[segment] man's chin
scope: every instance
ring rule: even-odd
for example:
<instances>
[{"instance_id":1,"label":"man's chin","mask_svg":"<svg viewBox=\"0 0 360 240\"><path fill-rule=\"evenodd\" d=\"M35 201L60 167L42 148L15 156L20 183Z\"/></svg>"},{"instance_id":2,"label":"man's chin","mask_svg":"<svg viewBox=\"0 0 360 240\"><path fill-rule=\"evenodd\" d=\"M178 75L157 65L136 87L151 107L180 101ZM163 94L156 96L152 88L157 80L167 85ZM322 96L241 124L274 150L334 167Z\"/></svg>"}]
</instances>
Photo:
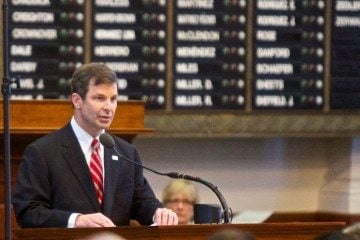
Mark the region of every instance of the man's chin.
<instances>
[{"instance_id":1,"label":"man's chin","mask_svg":"<svg viewBox=\"0 0 360 240\"><path fill-rule=\"evenodd\" d=\"M100 123L99 126L101 129L109 129L111 125L111 122L107 123Z\"/></svg>"}]
</instances>

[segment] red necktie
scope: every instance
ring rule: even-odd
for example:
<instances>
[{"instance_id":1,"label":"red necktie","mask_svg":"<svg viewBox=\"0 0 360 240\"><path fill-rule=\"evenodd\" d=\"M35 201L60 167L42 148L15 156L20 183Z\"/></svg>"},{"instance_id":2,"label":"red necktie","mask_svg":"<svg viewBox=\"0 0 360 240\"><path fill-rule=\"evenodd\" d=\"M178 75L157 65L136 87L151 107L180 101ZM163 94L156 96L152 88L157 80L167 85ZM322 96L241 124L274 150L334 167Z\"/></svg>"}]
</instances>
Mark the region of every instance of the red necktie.
<instances>
[{"instance_id":1,"label":"red necktie","mask_svg":"<svg viewBox=\"0 0 360 240\"><path fill-rule=\"evenodd\" d=\"M101 159L99 153L100 144L98 140L94 138L91 144L93 150L91 155L90 166L90 170L92 179L95 187L98 200L100 204L102 204L103 198L103 169Z\"/></svg>"}]
</instances>

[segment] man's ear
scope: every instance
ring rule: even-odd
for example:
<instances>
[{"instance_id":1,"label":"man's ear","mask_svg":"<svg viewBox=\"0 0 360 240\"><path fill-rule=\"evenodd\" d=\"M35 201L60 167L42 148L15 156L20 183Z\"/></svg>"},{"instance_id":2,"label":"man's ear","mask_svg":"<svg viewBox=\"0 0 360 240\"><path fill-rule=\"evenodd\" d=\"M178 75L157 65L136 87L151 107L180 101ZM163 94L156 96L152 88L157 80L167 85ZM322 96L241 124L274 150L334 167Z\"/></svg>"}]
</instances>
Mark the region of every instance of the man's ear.
<instances>
[{"instance_id":1,"label":"man's ear","mask_svg":"<svg viewBox=\"0 0 360 240\"><path fill-rule=\"evenodd\" d=\"M82 99L80 95L76 93L73 93L71 96L71 98L74 108L80 108L82 103Z\"/></svg>"}]
</instances>

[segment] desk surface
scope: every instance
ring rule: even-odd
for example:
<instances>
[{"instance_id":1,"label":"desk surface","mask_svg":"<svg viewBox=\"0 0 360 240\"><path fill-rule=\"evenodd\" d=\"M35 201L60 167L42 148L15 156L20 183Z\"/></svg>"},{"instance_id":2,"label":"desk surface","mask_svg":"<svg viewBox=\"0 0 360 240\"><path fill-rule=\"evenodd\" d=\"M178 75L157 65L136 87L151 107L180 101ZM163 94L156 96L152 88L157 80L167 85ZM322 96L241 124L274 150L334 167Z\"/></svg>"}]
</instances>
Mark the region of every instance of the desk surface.
<instances>
[{"instance_id":1,"label":"desk surface","mask_svg":"<svg viewBox=\"0 0 360 240\"><path fill-rule=\"evenodd\" d=\"M102 228L104 229L95 228L87 229L88 228L74 229L58 229L54 228L46 229L27 229L13 230L19 240L56 240L67 240L78 239L97 232L104 231L109 231L114 232L124 237L128 240L154 240L158 239L165 240L175 240L179 239L198 240L206 240L208 236L215 232L223 229L232 228L249 231L255 234L257 240L273 240L277 239L292 240L309 240L321 234L338 230L344 227L346 223L340 222L309 222L301 223L274 223L252 224L218 224L210 225L206 224L202 225L171 226L155 227L148 227L144 226L132 227Z\"/></svg>"}]
</instances>

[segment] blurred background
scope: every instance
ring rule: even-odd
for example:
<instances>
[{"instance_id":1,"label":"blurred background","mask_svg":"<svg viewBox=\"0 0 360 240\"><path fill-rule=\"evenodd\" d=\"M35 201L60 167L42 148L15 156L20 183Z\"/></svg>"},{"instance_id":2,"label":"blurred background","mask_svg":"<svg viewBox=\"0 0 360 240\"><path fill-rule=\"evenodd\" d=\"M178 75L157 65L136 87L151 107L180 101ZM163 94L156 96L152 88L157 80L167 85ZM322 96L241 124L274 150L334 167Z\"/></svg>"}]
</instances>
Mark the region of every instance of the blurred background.
<instances>
[{"instance_id":1,"label":"blurred background","mask_svg":"<svg viewBox=\"0 0 360 240\"><path fill-rule=\"evenodd\" d=\"M137 135L132 142L138 149L145 165L163 172L175 171L203 178L217 186L235 213L246 211L270 211L276 213L311 213L326 212L355 215L360 212L360 120L360 1L325 0L252 0L137 0L133 1L81 0L9 0L9 35L1 34L0 54L8 54L10 77L19 76L19 87L13 86L11 100L41 101L47 99L62 101L69 98L68 83L75 68L83 63L103 61L118 73L119 101L138 100L145 102L144 125L153 132ZM169 179L144 171L159 199ZM201 203L220 203L208 188L198 184ZM9 45L8 51L4 51L4 39ZM0 69L3 77L3 57L0 61Z\"/></svg>"}]
</instances>

